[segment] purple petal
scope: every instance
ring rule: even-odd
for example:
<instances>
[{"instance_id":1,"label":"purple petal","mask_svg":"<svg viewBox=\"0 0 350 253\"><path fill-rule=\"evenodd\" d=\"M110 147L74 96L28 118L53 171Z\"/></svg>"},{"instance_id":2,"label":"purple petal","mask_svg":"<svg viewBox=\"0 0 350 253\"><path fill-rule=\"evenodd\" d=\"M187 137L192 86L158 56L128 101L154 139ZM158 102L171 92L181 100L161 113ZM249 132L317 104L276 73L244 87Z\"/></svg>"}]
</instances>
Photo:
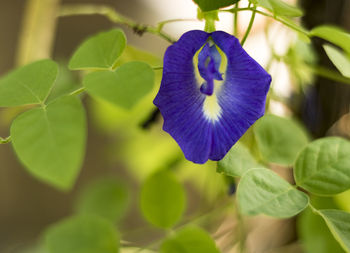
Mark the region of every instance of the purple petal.
<instances>
[{"instance_id":1,"label":"purple petal","mask_svg":"<svg viewBox=\"0 0 350 253\"><path fill-rule=\"evenodd\" d=\"M230 149L249 128L252 124L264 114L266 97L271 81L271 76L253 59L245 52L236 38L224 32L218 31L211 34L214 43L225 53L227 60L227 66L225 74L225 80L222 88L217 95L219 104L222 112L220 119L214 123L211 152L209 156L210 160L221 160Z\"/></svg>"},{"instance_id":2,"label":"purple petal","mask_svg":"<svg viewBox=\"0 0 350 253\"><path fill-rule=\"evenodd\" d=\"M178 42L168 48L164 56L163 77L159 92L153 102L160 110L164 119L163 129L169 133L178 143L187 159L197 163L205 163L208 159L215 160L221 160L232 146L258 118L264 114L266 96L271 79L267 72L244 51L235 37L223 32L216 32L209 34L202 31L191 31L184 34ZM207 87L201 86L196 79L194 71L193 58L196 53L207 41L210 35L214 42L226 55L228 64L222 84L206 82ZM214 54L204 51L202 56L208 54L212 63L205 66L209 74L213 74L220 64L220 59ZM213 96L208 96L201 92L201 89L214 89ZM214 86L221 87L216 90ZM212 75L209 79L213 80Z\"/></svg>"}]
</instances>

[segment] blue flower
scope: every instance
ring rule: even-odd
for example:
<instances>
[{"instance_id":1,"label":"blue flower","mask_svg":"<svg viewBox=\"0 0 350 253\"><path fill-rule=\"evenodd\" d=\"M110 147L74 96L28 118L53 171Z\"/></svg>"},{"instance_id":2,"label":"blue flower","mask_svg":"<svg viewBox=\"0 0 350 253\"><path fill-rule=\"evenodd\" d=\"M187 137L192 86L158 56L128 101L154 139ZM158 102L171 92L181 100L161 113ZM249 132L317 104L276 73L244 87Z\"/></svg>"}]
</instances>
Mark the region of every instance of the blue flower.
<instances>
[{"instance_id":1,"label":"blue flower","mask_svg":"<svg viewBox=\"0 0 350 253\"><path fill-rule=\"evenodd\" d=\"M158 107L164 119L163 129L171 135L179 145L187 159L196 163L204 163L209 159L217 161L222 159L230 149L248 129L252 124L264 114L266 97L271 80L270 75L253 59L242 48L237 38L222 31L216 31L212 33L196 30L183 34L181 38L167 49L164 57L163 74L160 89L153 103ZM224 73L220 73L221 57L219 49L226 55L227 66ZM194 66L194 56L198 54L198 72Z\"/></svg>"}]
</instances>

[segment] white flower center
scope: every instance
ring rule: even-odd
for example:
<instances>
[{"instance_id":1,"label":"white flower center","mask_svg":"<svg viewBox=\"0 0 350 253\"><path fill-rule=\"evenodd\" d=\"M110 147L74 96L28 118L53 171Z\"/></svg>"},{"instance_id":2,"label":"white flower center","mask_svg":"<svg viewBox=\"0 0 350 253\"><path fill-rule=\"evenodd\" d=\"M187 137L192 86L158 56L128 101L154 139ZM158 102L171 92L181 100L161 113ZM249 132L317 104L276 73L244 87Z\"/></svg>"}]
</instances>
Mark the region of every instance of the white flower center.
<instances>
[{"instance_id":1,"label":"white flower center","mask_svg":"<svg viewBox=\"0 0 350 253\"><path fill-rule=\"evenodd\" d=\"M210 96L206 96L206 97L203 104L203 113L207 120L214 122L219 120L221 116L222 110L219 104L217 96L221 88L223 81L219 81L215 80L214 83L214 91L212 95Z\"/></svg>"}]
</instances>

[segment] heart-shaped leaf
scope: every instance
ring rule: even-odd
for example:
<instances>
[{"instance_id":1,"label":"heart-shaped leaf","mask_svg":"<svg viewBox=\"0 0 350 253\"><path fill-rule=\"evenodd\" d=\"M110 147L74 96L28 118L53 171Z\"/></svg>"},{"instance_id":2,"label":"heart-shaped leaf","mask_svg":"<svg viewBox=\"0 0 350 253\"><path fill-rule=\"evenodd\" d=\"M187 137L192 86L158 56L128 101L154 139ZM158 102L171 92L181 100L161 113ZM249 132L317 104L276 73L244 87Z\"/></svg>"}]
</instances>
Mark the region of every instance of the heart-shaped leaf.
<instances>
[{"instance_id":1,"label":"heart-shaped leaf","mask_svg":"<svg viewBox=\"0 0 350 253\"><path fill-rule=\"evenodd\" d=\"M154 72L149 65L143 62L138 62L136 61L127 63L121 66L114 71L99 71L91 73L85 76L83 83L88 93L93 97L105 100L115 105L128 109L132 108L137 102L149 92L151 91L154 83Z\"/></svg>"},{"instance_id":2,"label":"heart-shaped leaf","mask_svg":"<svg viewBox=\"0 0 350 253\"><path fill-rule=\"evenodd\" d=\"M88 39L81 44L75 52L70 60L69 64L69 68L73 70L84 69L111 69L116 62L118 58L122 53L126 45L126 39L125 35L123 31L119 29L113 29L113 30L105 32L100 33Z\"/></svg>"},{"instance_id":3,"label":"heart-shaped leaf","mask_svg":"<svg viewBox=\"0 0 350 253\"><path fill-rule=\"evenodd\" d=\"M29 104L39 104L44 103L56 79L58 71L58 66L54 61L48 59L42 60L21 67L11 72L0 80L0 107L24 105Z\"/></svg>"},{"instance_id":4,"label":"heart-shaped leaf","mask_svg":"<svg viewBox=\"0 0 350 253\"><path fill-rule=\"evenodd\" d=\"M13 122L11 128L12 144L17 155L28 171L36 177L43 181L61 189L66 190L71 188L77 176L81 166L85 150L86 128L86 124L84 108L78 98L69 96L71 97L62 97L56 100L44 107L35 108L25 112L17 117Z\"/></svg>"}]
</instances>

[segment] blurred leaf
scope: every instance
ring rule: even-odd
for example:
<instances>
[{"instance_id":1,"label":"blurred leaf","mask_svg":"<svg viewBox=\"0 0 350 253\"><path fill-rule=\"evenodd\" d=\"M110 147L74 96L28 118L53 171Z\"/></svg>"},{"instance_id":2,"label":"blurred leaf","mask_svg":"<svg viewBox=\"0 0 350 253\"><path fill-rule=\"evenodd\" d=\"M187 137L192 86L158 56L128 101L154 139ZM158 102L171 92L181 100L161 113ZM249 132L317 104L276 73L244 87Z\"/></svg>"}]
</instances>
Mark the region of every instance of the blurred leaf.
<instances>
[{"instance_id":1,"label":"blurred leaf","mask_svg":"<svg viewBox=\"0 0 350 253\"><path fill-rule=\"evenodd\" d=\"M227 196L228 185L225 176L217 173L215 169L217 166L217 162L209 161L204 164L196 164L189 161L183 158L175 165L176 175L185 183L191 184L191 185L197 192L201 197L200 203L204 205L213 206L222 198ZM183 155L181 152L181 158Z\"/></svg>"},{"instance_id":2,"label":"blurred leaf","mask_svg":"<svg viewBox=\"0 0 350 253\"><path fill-rule=\"evenodd\" d=\"M147 51L142 50L138 48L134 47L130 45L126 45L126 47L121 56L119 57L115 66L119 66L123 64L127 63L131 61L140 61L145 62L152 66L161 66L162 64L162 60L157 56Z\"/></svg>"},{"instance_id":3,"label":"blurred leaf","mask_svg":"<svg viewBox=\"0 0 350 253\"><path fill-rule=\"evenodd\" d=\"M41 180L61 189L66 190L71 188L79 172L82 162L85 148L86 128L85 112L80 100L74 97L62 97L49 104L45 107L35 108L23 113L16 118L13 122L10 130L14 149L19 158L29 172Z\"/></svg>"},{"instance_id":4,"label":"blurred leaf","mask_svg":"<svg viewBox=\"0 0 350 253\"><path fill-rule=\"evenodd\" d=\"M154 73L148 64L141 62L129 62L117 68L114 72L108 71L103 71L93 72L85 76L83 83L87 90L87 91L91 96L105 100L115 105L128 109L132 108L139 100L152 90L154 83Z\"/></svg>"},{"instance_id":5,"label":"blurred leaf","mask_svg":"<svg viewBox=\"0 0 350 253\"><path fill-rule=\"evenodd\" d=\"M204 12L216 10L220 8L226 7L234 4L238 2L240 0L214 0L216 1L210 0L193 0L200 8Z\"/></svg>"},{"instance_id":6,"label":"blurred leaf","mask_svg":"<svg viewBox=\"0 0 350 253\"><path fill-rule=\"evenodd\" d=\"M45 235L46 243L50 253L119 253L119 237L112 224L100 217L89 215L83 215L81 216L77 216L66 219L50 227Z\"/></svg>"},{"instance_id":7,"label":"blurred leaf","mask_svg":"<svg viewBox=\"0 0 350 253\"><path fill-rule=\"evenodd\" d=\"M163 241L160 249L160 253L193 253L197 252L204 253L218 253L220 252L216 246L214 241L208 233L204 230L198 227L192 226L188 226L178 231L173 235Z\"/></svg>"},{"instance_id":8,"label":"blurred leaf","mask_svg":"<svg viewBox=\"0 0 350 253\"><path fill-rule=\"evenodd\" d=\"M335 47L330 45L325 45L323 46L329 58L336 67L341 73L343 76L348 77L350 78L350 58L348 57L341 51Z\"/></svg>"},{"instance_id":9,"label":"blurred leaf","mask_svg":"<svg viewBox=\"0 0 350 253\"><path fill-rule=\"evenodd\" d=\"M50 253L47 248L45 244L42 242L38 243L37 245L33 245L27 248L23 249L19 251L16 250L15 252L18 253Z\"/></svg>"},{"instance_id":10,"label":"blurred leaf","mask_svg":"<svg viewBox=\"0 0 350 253\"><path fill-rule=\"evenodd\" d=\"M336 195L334 197L335 202L339 205L340 208L348 212L350 212L350 190L348 190L344 192Z\"/></svg>"},{"instance_id":11,"label":"blurred leaf","mask_svg":"<svg viewBox=\"0 0 350 253\"><path fill-rule=\"evenodd\" d=\"M245 173L239 183L237 191L237 196L242 213L248 215L252 215L263 214L280 218L286 218L294 216L303 210L308 204L309 199L306 194L298 190L272 171L268 169L259 168L257 169L252 169Z\"/></svg>"},{"instance_id":12,"label":"blurred leaf","mask_svg":"<svg viewBox=\"0 0 350 253\"><path fill-rule=\"evenodd\" d=\"M319 37L332 43L340 47L349 54L350 54L350 34L346 32L338 27L327 25L323 25L315 28L310 31L310 35L313 36Z\"/></svg>"},{"instance_id":13,"label":"blurred leaf","mask_svg":"<svg viewBox=\"0 0 350 253\"><path fill-rule=\"evenodd\" d=\"M251 169L259 166L257 162L248 149L244 145L240 143L236 143L221 161L218 162L217 172L223 173L226 175L234 177L240 177L246 172Z\"/></svg>"},{"instance_id":14,"label":"blurred leaf","mask_svg":"<svg viewBox=\"0 0 350 253\"><path fill-rule=\"evenodd\" d=\"M312 211L309 207L298 217L298 223L297 221L298 229L298 235L301 241L301 244L305 253L330 253L328 252L337 253L344 253L344 250L340 247L339 243L335 240L329 229L322 218L314 213ZM326 198L312 198L311 201L318 206L323 208L327 207L336 208L336 207L332 199Z\"/></svg>"},{"instance_id":15,"label":"blurred leaf","mask_svg":"<svg viewBox=\"0 0 350 253\"><path fill-rule=\"evenodd\" d=\"M283 59L287 66L290 73L290 77L292 78L293 83L301 85L307 85L313 83L314 79L314 74L312 70L312 66L315 66L317 62L317 55L313 48L311 44L303 41L299 39L293 45L292 43L287 53L283 58Z\"/></svg>"},{"instance_id":16,"label":"blurred leaf","mask_svg":"<svg viewBox=\"0 0 350 253\"><path fill-rule=\"evenodd\" d=\"M70 60L69 64L69 68L73 70L84 69L111 69L116 62L118 58L122 53L125 47L126 43L126 38L124 32L120 29L114 29L109 31L100 33L89 38L82 43L75 52Z\"/></svg>"},{"instance_id":17,"label":"blurred leaf","mask_svg":"<svg viewBox=\"0 0 350 253\"><path fill-rule=\"evenodd\" d=\"M143 180L155 172L160 170L169 168L174 163L182 157L181 150L173 139L166 133L157 129L152 130L147 132L139 129L132 129L132 125L129 125L129 129L124 129L123 136L126 138L121 147L119 143L116 146L118 154L118 159L122 159L128 166L131 173L139 180ZM136 157L135 154L139 154Z\"/></svg>"},{"instance_id":18,"label":"blurred leaf","mask_svg":"<svg viewBox=\"0 0 350 253\"><path fill-rule=\"evenodd\" d=\"M119 221L125 215L129 202L129 193L127 188L124 183L112 178L107 178L105 179L101 179L92 183L85 188L77 202L76 207L76 212L84 214L93 214L98 215L109 220L113 222Z\"/></svg>"},{"instance_id":19,"label":"blurred leaf","mask_svg":"<svg viewBox=\"0 0 350 253\"><path fill-rule=\"evenodd\" d=\"M308 138L307 134L303 128L295 121L291 119L283 118L273 115L265 115L255 123L254 127L254 131L258 147L262 155L267 161L284 165L289 165L293 164L298 152L308 143Z\"/></svg>"},{"instance_id":20,"label":"blurred leaf","mask_svg":"<svg viewBox=\"0 0 350 253\"><path fill-rule=\"evenodd\" d=\"M180 219L185 209L186 201L185 191L183 187L169 171L160 171L149 177L144 183L141 190L141 210L145 218L154 225L163 228L169 228L176 224Z\"/></svg>"},{"instance_id":21,"label":"blurred leaf","mask_svg":"<svg viewBox=\"0 0 350 253\"><path fill-rule=\"evenodd\" d=\"M57 64L51 60L48 59L37 61L19 68L11 72L0 80L0 107L24 105L29 104L39 104L44 103L55 81L58 70Z\"/></svg>"},{"instance_id":22,"label":"blurred leaf","mask_svg":"<svg viewBox=\"0 0 350 253\"><path fill-rule=\"evenodd\" d=\"M350 142L344 139L337 137L327 137L314 141L305 147L299 154L294 167L294 175L297 185L316 195L333 195L344 191L350 188L350 175L349 171L350 165Z\"/></svg>"},{"instance_id":23,"label":"blurred leaf","mask_svg":"<svg viewBox=\"0 0 350 253\"><path fill-rule=\"evenodd\" d=\"M346 252L350 252L350 213L338 210L334 210L330 209L328 210L324 209L326 210L318 210L318 212L325 221L336 240L337 240Z\"/></svg>"},{"instance_id":24,"label":"blurred leaf","mask_svg":"<svg viewBox=\"0 0 350 253\"><path fill-rule=\"evenodd\" d=\"M293 17L298 17L303 15L303 11L299 8L288 4L282 0L254 0L250 2L252 2L257 4L257 5L262 7L270 11L276 15L282 16Z\"/></svg>"}]
</instances>

